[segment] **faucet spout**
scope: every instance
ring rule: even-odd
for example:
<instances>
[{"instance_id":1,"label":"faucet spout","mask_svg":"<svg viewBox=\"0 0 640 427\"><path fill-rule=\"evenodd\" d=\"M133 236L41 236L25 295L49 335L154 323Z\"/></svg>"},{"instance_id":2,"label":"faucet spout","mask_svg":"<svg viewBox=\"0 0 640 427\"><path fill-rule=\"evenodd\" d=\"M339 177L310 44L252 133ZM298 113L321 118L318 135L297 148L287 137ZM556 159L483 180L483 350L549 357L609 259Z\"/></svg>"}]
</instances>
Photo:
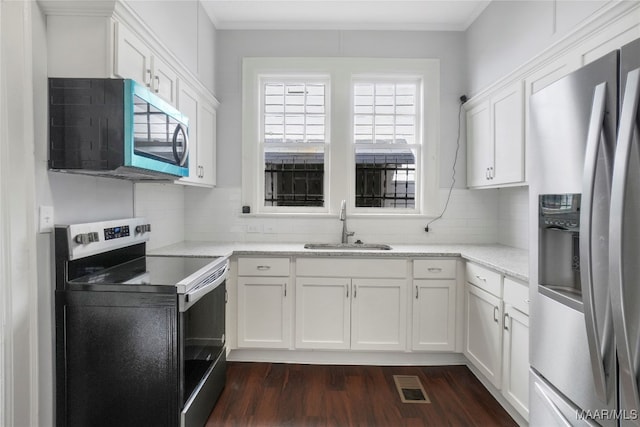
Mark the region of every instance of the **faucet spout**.
<instances>
[{"instance_id":1,"label":"faucet spout","mask_svg":"<svg viewBox=\"0 0 640 427\"><path fill-rule=\"evenodd\" d=\"M348 231L347 227L346 206L346 200L342 200L341 205L339 216L340 222L341 220L343 224L342 226L342 230L341 243L345 244L348 243L348 239L349 237L354 235L356 233Z\"/></svg>"}]
</instances>

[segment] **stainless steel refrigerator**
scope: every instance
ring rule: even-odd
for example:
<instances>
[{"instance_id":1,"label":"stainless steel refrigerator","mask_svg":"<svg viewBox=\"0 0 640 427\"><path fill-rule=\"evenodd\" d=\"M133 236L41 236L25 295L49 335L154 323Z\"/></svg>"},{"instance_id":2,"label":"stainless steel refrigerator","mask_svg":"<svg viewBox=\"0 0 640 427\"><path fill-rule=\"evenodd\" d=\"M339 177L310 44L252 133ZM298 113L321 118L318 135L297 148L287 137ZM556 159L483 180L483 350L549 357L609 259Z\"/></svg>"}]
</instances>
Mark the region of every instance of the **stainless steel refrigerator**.
<instances>
[{"instance_id":1,"label":"stainless steel refrigerator","mask_svg":"<svg viewBox=\"0 0 640 427\"><path fill-rule=\"evenodd\" d=\"M530 422L531 426L578 425L626 426L640 424L640 117L640 39L580 69L534 94L530 98L529 180L530 208L530 285L531 307L530 332Z\"/></svg>"}]
</instances>

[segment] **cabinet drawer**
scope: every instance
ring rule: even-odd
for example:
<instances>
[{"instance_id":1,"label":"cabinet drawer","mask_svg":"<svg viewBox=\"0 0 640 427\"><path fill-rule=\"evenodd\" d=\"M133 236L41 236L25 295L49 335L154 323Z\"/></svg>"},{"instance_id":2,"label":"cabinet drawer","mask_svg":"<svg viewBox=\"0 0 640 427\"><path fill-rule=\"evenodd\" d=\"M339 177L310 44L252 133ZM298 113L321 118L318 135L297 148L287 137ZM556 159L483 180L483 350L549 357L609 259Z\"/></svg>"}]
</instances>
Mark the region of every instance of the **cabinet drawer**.
<instances>
[{"instance_id":1,"label":"cabinet drawer","mask_svg":"<svg viewBox=\"0 0 640 427\"><path fill-rule=\"evenodd\" d=\"M472 263L467 262L466 267L466 281L502 299L502 284L501 275L496 272Z\"/></svg>"},{"instance_id":2,"label":"cabinet drawer","mask_svg":"<svg viewBox=\"0 0 640 427\"><path fill-rule=\"evenodd\" d=\"M243 276L289 276L290 272L290 268L289 266L290 262L289 258L260 258L242 257L238 259L238 275Z\"/></svg>"},{"instance_id":3,"label":"cabinet drawer","mask_svg":"<svg viewBox=\"0 0 640 427\"><path fill-rule=\"evenodd\" d=\"M529 315L529 288L525 284L516 281L508 277L504 277L504 295L503 299L505 303L510 305L525 314Z\"/></svg>"},{"instance_id":4,"label":"cabinet drawer","mask_svg":"<svg viewBox=\"0 0 640 427\"><path fill-rule=\"evenodd\" d=\"M413 277L423 279L452 279L456 278L456 260L438 260L434 259L432 260L414 260L413 265Z\"/></svg>"},{"instance_id":5,"label":"cabinet drawer","mask_svg":"<svg viewBox=\"0 0 640 427\"><path fill-rule=\"evenodd\" d=\"M403 259L364 259L342 258L334 257L336 258L298 258L296 262L296 275L300 276L323 277L341 277L364 278L404 278L407 274L407 261Z\"/></svg>"}]
</instances>

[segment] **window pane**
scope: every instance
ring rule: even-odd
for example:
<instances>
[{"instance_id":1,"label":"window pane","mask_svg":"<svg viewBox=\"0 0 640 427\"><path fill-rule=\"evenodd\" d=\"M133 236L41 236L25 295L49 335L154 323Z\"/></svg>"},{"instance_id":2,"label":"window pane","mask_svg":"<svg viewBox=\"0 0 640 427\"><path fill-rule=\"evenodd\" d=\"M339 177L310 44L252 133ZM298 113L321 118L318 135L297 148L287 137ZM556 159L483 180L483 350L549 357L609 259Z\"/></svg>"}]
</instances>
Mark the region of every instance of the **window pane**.
<instances>
[{"instance_id":1,"label":"window pane","mask_svg":"<svg viewBox=\"0 0 640 427\"><path fill-rule=\"evenodd\" d=\"M418 143L416 136L418 83L371 83L359 82L354 85L354 140L359 143L410 144ZM372 128L365 125L373 124Z\"/></svg>"},{"instance_id":2,"label":"window pane","mask_svg":"<svg viewBox=\"0 0 640 427\"><path fill-rule=\"evenodd\" d=\"M265 153L265 173L264 182L265 206L313 206L320 207L324 206L324 153L322 149L301 152L289 151L281 149L268 149Z\"/></svg>"},{"instance_id":3,"label":"window pane","mask_svg":"<svg viewBox=\"0 0 640 427\"><path fill-rule=\"evenodd\" d=\"M356 207L407 208L415 208L415 184L416 154L410 149L379 150L371 148L357 148L356 150L356 158L355 177L356 187L355 191Z\"/></svg>"},{"instance_id":4,"label":"window pane","mask_svg":"<svg viewBox=\"0 0 640 427\"><path fill-rule=\"evenodd\" d=\"M291 143L326 142L326 85L322 83L300 83L270 82L264 84L263 113L263 134L265 143Z\"/></svg>"}]
</instances>

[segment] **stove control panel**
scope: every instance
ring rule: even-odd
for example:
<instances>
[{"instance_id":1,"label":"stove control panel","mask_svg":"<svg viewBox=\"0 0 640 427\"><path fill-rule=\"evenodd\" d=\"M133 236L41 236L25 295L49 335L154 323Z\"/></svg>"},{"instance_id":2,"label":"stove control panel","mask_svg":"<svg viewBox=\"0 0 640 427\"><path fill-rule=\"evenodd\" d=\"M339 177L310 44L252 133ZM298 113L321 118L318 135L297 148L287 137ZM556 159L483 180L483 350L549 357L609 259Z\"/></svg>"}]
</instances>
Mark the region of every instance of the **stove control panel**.
<instances>
[{"instance_id":1,"label":"stove control panel","mask_svg":"<svg viewBox=\"0 0 640 427\"><path fill-rule=\"evenodd\" d=\"M69 254L71 260L81 258L99 253L148 241L150 234L151 228L150 224L146 222L144 218L130 218L126 219L60 226L56 226L56 234L61 233L65 235Z\"/></svg>"}]
</instances>

